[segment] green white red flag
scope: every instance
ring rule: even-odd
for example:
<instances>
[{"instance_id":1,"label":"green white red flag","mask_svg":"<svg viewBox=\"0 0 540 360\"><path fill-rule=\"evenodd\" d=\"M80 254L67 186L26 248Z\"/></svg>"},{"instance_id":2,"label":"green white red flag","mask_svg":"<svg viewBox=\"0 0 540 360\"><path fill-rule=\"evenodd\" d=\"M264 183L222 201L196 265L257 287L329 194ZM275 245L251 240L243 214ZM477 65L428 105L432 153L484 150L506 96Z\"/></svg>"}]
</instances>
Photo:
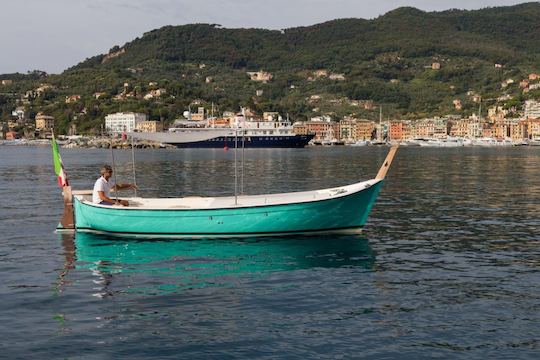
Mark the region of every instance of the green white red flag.
<instances>
[{"instance_id":1,"label":"green white red flag","mask_svg":"<svg viewBox=\"0 0 540 360\"><path fill-rule=\"evenodd\" d=\"M60 187L70 186L69 185L67 175L64 169L61 157L59 153L58 146L55 139L53 134L52 141L52 146L53 160L54 168L55 172L58 177L58 183Z\"/></svg>"}]
</instances>

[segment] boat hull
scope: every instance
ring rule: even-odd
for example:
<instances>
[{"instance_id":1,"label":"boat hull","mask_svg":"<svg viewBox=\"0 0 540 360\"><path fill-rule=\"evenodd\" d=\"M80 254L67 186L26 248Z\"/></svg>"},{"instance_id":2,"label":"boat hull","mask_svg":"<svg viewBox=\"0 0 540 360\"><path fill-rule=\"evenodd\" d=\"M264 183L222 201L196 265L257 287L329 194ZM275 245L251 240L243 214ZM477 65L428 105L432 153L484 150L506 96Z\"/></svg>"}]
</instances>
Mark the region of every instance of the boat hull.
<instances>
[{"instance_id":1,"label":"boat hull","mask_svg":"<svg viewBox=\"0 0 540 360\"><path fill-rule=\"evenodd\" d=\"M294 136L246 136L242 146L242 136L237 138L239 149L243 146L246 148L302 148L306 146L311 139L313 139L314 135L296 135ZM192 142L172 143L171 144L179 148L222 148L226 147L231 148L235 148L235 137L220 136L212 139L201 141Z\"/></svg>"},{"instance_id":2,"label":"boat hull","mask_svg":"<svg viewBox=\"0 0 540 360\"><path fill-rule=\"evenodd\" d=\"M75 225L77 231L100 233L120 236L151 237L219 238L236 237L268 236L319 233L358 233L364 225L382 184L382 180L358 192L335 198L308 202L252 207L232 207L220 209L145 209L95 206L74 197Z\"/></svg>"}]
</instances>

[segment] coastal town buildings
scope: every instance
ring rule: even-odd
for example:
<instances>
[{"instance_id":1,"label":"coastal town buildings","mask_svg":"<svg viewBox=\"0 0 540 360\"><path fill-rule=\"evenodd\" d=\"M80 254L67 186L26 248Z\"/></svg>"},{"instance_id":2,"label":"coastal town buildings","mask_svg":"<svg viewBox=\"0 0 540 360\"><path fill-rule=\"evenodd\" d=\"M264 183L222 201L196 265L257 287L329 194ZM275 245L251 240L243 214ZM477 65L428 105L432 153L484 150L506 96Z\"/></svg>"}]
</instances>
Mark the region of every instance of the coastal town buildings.
<instances>
[{"instance_id":1,"label":"coastal town buildings","mask_svg":"<svg viewBox=\"0 0 540 360\"><path fill-rule=\"evenodd\" d=\"M526 119L527 125L528 134L528 139L540 139L540 119L528 119L527 121Z\"/></svg>"},{"instance_id":2,"label":"coastal town buildings","mask_svg":"<svg viewBox=\"0 0 540 360\"><path fill-rule=\"evenodd\" d=\"M327 121L315 119L305 122L306 127L309 134L315 134L314 140L318 140L333 139L339 136L340 131L339 128L339 123L331 121Z\"/></svg>"},{"instance_id":3,"label":"coastal town buildings","mask_svg":"<svg viewBox=\"0 0 540 360\"><path fill-rule=\"evenodd\" d=\"M159 121L153 121L147 120L149 121L141 121L137 123L135 128L137 131L144 132L162 132L163 130L163 124Z\"/></svg>"},{"instance_id":4,"label":"coastal town buildings","mask_svg":"<svg viewBox=\"0 0 540 360\"><path fill-rule=\"evenodd\" d=\"M147 121L147 116L146 114L130 112L125 113L123 112L117 112L119 113L110 114L105 117L105 127L106 131L110 134L116 135L121 134L125 132L132 132L136 127L139 123Z\"/></svg>"},{"instance_id":5,"label":"coastal town buildings","mask_svg":"<svg viewBox=\"0 0 540 360\"><path fill-rule=\"evenodd\" d=\"M52 131L54 127L54 123L55 121L54 117L46 115L41 112L36 115L35 120L35 129L38 131L43 131L45 132Z\"/></svg>"},{"instance_id":6,"label":"coastal town buildings","mask_svg":"<svg viewBox=\"0 0 540 360\"><path fill-rule=\"evenodd\" d=\"M339 124L339 139L344 140L342 141L352 142L356 140L356 119L350 117L346 117L340 121Z\"/></svg>"},{"instance_id":7,"label":"coastal town buildings","mask_svg":"<svg viewBox=\"0 0 540 360\"><path fill-rule=\"evenodd\" d=\"M19 136L17 132L13 131L7 131L5 135L5 140L14 140L19 138Z\"/></svg>"},{"instance_id":8,"label":"coastal town buildings","mask_svg":"<svg viewBox=\"0 0 540 360\"><path fill-rule=\"evenodd\" d=\"M190 113L191 118L190 119L190 120L197 121L203 121L205 118L205 108L203 107L198 107L198 108L197 112L193 113Z\"/></svg>"},{"instance_id":9,"label":"coastal town buildings","mask_svg":"<svg viewBox=\"0 0 540 360\"><path fill-rule=\"evenodd\" d=\"M256 81L266 83L272 80L273 76L274 75L268 72L265 72L261 70L262 71L254 72L247 72L247 73L252 81Z\"/></svg>"},{"instance_id":10,"label":"coastal town buildings","mask_svg":"<svg viewBox=\"0 0 540 360\"><path fill-rule=\"evenodd\" d=\"M525 118L536 119L540 118L540 101L530 100L524 102L524 116Z\"/></svg>"}]
</instances>

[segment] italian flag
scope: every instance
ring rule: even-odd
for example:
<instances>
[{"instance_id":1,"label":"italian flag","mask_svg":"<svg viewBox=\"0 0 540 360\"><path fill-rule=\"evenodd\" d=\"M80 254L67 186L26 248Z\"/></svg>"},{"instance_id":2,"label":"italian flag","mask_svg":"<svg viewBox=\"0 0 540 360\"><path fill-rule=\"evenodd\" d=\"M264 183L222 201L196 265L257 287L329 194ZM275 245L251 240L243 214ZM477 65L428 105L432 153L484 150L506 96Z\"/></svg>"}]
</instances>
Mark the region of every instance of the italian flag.
<instances>
[{"instance_id":1,"label":"italian flag","mask_svg":"<svg viewBox=\"0 0 540 360\"><path fill-rule=\"evenodd\" d=\"M58 146L55 139L53 134L52 141L52 146L53 160L54 168L55 172L58 177L58 183L60 187L70 186L69 185L67 175L64 170L64 169L61 157L59 153Z\"/></svg>"}]
</instances>

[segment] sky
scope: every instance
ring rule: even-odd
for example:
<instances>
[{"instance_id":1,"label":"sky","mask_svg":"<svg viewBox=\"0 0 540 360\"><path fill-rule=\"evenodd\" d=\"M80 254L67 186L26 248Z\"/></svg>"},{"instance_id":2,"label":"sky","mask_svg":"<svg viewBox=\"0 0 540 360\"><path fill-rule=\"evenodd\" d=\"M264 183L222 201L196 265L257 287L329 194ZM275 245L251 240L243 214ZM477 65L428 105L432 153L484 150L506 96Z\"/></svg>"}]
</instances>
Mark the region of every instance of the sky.
<instances>
[{"instance_id":1,"label":"sky","mask_svg":"<svg viewBox=\"0 0 540 360\"><path fill-rule=\"evenodd\" d=\"M0 74L41 70L51 73L59 73L89 57L105 53L115 45L121 46L148 31L168 25L181 25L193 23L214 23L230 28L255 28L278 29L311 25L339 18L358 18L371 19L402 6L412 6L425 11L441 11L453 8L470 10L488 7L515 5L526 1L498 0L386 0L373 1L351 0L0 0Z\"/></svg>"}]
</instances>

